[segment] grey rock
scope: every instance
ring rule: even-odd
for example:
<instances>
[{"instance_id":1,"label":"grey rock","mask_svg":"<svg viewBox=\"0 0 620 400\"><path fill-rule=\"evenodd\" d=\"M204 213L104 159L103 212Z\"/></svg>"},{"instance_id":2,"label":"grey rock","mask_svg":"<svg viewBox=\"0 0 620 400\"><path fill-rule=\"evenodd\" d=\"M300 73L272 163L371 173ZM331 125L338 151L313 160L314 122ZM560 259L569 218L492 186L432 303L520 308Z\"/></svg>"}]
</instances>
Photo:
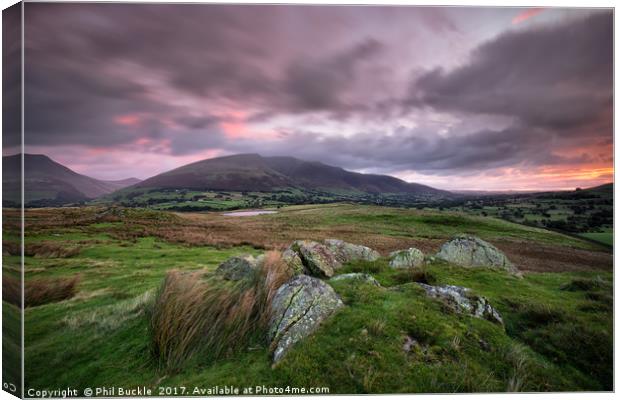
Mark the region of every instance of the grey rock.
<instances>
[{"instance_id":1,"label":"grey rock","mask_svg":"<svg viewBox=\"0 0 620 400\"><path fill-rule=\"evenodd\" d=\"M428 296L439 299L456 312L468 314L478 318L485 319L498 324L503 325L503 321L500 314L490 304L486 298L473 294L470 289L458 286L447 285L443 286L433 286L421 283L418 283L425 291Z\"/></svg>"},{"instance_id":2,"label":"grey rock","mask_svg":"<svg viewBox=\"0 0 620 400\"><path fill-rule=\"evenodd\" d=\"M423 252L418 249L414 248L410 248L405 250L401 250L390 253L389 258L389 267L399 269L406 268L415 268L421 266L424 262L424 256Z\"/></svg>"},{"instance_id":3,"label":"grey rock","mask_svg":"<svg viewBox=\"0 0 620 400\"><path fill-rule=\"evenodd\" d=\"M302 262L306 272L314 276L325 278L329 278L333 276L336 269L340 268L342 264L337 259L333 252L323 245L317 242L304 240L293 242L289 248L298 254Z\"/></svg>"},{"instance_id":4,"label":"grey rock","mask_svg":"<svg viewBox=\"0 0 620 400\"><path fill-rule=\"evenodd\" d=\"M232 257L220 264L216 270L216 274L221 275L225 280L238 281L251 277L262 259L262 256L256 257L249 255L241 256Z\"/></svg>"},{"instance_id":5,"label":"grey rock","mask_svg":"<svg viewBox=\"0 0 620 400\"><path fill-rule=\"evenodd\" d=\"M349 243L338 239L326 239L324 242L325 246L332 251L338 261L343 264L352 261L362 260L369 261L375 261L380 258L380 254L376 251L366 246Z\"/></svg>"},{"instance_id":6,"label":"grey rock","mask_svg":"<svg viewBox=\"0 0 620 400\"><path fill-rule=\"evenodd\" d=\"M272 353L274 362L278 362L294 344L311 335L320 325L323 321L344 305L334 290L322 280L305 275L297 275L279 288L274 296L271 307L271 312L269 324L268 339L271 344L270 349Z\"/></svg>"},{"instance_id":7,"label":"grey rock","mask_svg":"<svg viewBox=\"0 0 620 400\"><path fill-rule=\"evenodd\" d=\"M335 276L329 280L332 281L338 281L351 280L364 283L368 283L378 287L382 286L380 284L372 275L364 273L346 273L348 274L343 274Z\"/></svg>"},{"instance_id":8,"label":"grey rock","mask_svg":"<svg viewBox=\"0 0 620 400\"><path fill-rule=\"evenodd\" d=\"M407 334L404 338L402 348L405 353L409 353L413 350L412 349L419 346L419 343L415 339L408 335Z\"/></svg>"},{"instance_id":9,"label":"grey rock","mask_svg":"<svg viewBox=\"0 0 620 400\"><path fill-rule=\"evenodd\" d=\"M494 267L506 270L512 273L518 274L518 270L508 259L504 253L491 244L477 237L468 235L460 235L443 244L436 257L455 264L466 267Z\"/></svg>"},{"instance_id":10,"label":"grey rock","mask_svg":"<svg viewBox=\"0 0 620 400\"><path fill-rule=\"evenodd\" d=\"M299 255L294 251L290 247L282 253L282 259L291 269L295 275L300 274L304 274L305 270L303 263Z\"/></svg>"}]
</instances>

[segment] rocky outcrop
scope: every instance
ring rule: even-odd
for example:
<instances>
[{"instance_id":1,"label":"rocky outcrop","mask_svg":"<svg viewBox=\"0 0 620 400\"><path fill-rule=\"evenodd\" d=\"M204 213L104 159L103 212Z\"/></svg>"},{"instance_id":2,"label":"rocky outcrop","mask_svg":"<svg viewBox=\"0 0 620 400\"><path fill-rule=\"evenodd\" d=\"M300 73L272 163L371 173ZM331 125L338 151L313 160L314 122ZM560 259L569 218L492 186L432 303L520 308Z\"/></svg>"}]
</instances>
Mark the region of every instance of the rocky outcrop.
<instances>
[{"instance_id":1,"label":"rocky outcrop","mask_svg":"<svg viewBox=\"0 0 620 400\"><path fill-rule=\"evenodd\" d=\"M364 273L346 273L348 274L343 274L335 276L329 280L332 281L344 281L348 280L363 283L367 283L378 287L382 286L380 284L372 275Z\"/></svg>"},{"instance_id":2,"label":"rocky outcrop","mask_svg":"<svg viewBox=\"0 0 620 400\"><path fill-rule=\"evenodd\" d=\"M263 256L255 257L249 255L232 257L220 264L215 273L227 280L236 281L251 277L260 261Z\"/></svg>"},{"instance_id":3,"label":"rocky outcrop","mask_svg":"<svg viewBox=\"0 0 620 400\"><path fill-rule=\"evenodd\" d=\"M500 315L490 304L486 298L473 294L470 289L458 286L447 285L443 286L433 286L421 283L418 283L425 291L428 296L439 299L445 304L456 312L468 314L478 318L485 319L495 323L503 325L503 321Z\"/></svg>"},{"instance_id":4,"label":"rocky outcrop","mask_svg":"<svg viewBox=\"0 0 620 400\"><path fill-rule=\"evenodd\" d=\"M274 362L278 362L294 344L305 338L314 332L324 320L334 313L338 309L344 306L342 301L331 287L321 280L305 275L299 275L294 277L278 289L272 301L269 325L268 338L271 344L270 349L272 353Z\"/></svg>"},{"instance_id":5,"label":"rocky outcrop","mask_svg":"<svg viewBox=\"0 0 620 400\"><path fill-rule=\"evenodd\" d=\"M414 248L410 248L405 250L401 250L390 253L389 258L389 267L399 269L410 268L415 268L421 266L424 262L424 256L423 252L418 249Z\"/></svg>"},{"instance_id":6,"label":"rocky outcrop","mask_svg":"<svg viewBox=\"0 0 620 400\"><path fill-rule=\"evenodd\" d=\"M506 270L512 273L518 273L517 269L508 259L504 253L491 244L477 237L468 235L459 235L444 244L435 257L465 267L494 267Z\"/></svg>"},{"instance_id":7,"label":"rocky outcrop","mask_svg":"<svg viewBox=\"0 0 620 400\"><path fill-rule=\"evenodd\" d=\"M376 251L366 246L349 243L338 239L327 239L323 241L327 248L332 251L338 261L343 264L352 261L362 260L367 261L375 261L380 258L381 255Z\"/></svg>"},{"instance_id":8,"label":"rocky outcrop","mask_svg":"<svg viewBox=\"0 0 620 400\"><path fill-rule=\"evenodd\" d=\"M300 240L292 243L289 249L297 253L302 261L305 271L310 274L322 278L329 278L333 276L335 270L341 267L341 263L337 259L333 252L324 245L314 241Z\"/></svg>"}]
</instances>

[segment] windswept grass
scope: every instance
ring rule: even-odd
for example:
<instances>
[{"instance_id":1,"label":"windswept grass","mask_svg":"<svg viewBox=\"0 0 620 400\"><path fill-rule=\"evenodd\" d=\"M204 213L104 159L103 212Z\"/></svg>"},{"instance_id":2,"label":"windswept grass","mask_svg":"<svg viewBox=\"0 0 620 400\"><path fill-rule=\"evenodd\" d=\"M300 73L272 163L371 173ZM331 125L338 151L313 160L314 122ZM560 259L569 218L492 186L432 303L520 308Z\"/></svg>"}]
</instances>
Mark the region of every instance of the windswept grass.
<instances>
[{"instance_id":1,"label":"windswept grass","mask_svg":"<svg viewBox=\"0 0 620 400\"><path fill-rule=\"evenodd\" d=\"M54 302L56 302L72 298L76 293L76 286L80 280L80 275L71 277L48 279L39 279L26 281L24 291L25 303L25 307L32 307ZM19 279L5 275L3 278L3 300L19 307L21 306L21 287Z\"/></svg>"},{"instance_id":2,"label":"windswept grass","mask_svg":"<svg viewBox=\"0 0 620 400\"><path fill-rule=\"evenodd\" d=\"M152 312L150 328L153 354L158 360L160 366L168 370L176 371L197 354L213 360L228 356L247 346L252 340L265 335L270 305L276 289L291 276L291 272L277 252L269 252L249 282L243 281L233 284L224 285L219 277L209 276L203 271L188 273L173 271L168 273L156 297Z\"/></svg>"},{"instance_id":3,"label":"windswept grass","mask_svg":"<svg viewBox=\"0 0 620 400\"><path fill-rule=\"evenodd\" d=\"M2 296L3 300L9 303L18 307L21 307L21 301L22 291L21 282L19 278L15 278L7 274L3 274L2 283Z\"/></svg>"},{"instance_id":4,"label":"windswept grass","mask_svg":"<svg viewBox=\"0 0 620 400\"><path fill-rule=\"evenodd\" d=\"M24 249L24 255L28 257L47 258L65 258L72 257L78 254L80 250L78 246L64 245L50 241L39 241L41 242L27 243ZM15 241L5 240L3 243L3 250L7 255L14 256L21 256L21 247L19 242Z\"/></svg>"},{"instance_id":5,"label":"windswept grass","mask_svg":"<svg viewBox=\"0 0 620 400\"><path fill-rule=\"evenodd\" d=\"M150 290L140 295L108 306L103 306L93 311L86 310L76 314L64 317L62 322L70 328L75 330L82 329L88 326L98 327L97 331L101 333L106 333L113 331L121 326L129 320L145 315L147 311L152 305L155 296L154 290Z\"/></svg>"},{"instance_id":6,"label":"windswept grass","mask_svg":"<svg viewBox=\"0 0 620 400\"><path fill-rule=\"evenodd\" d=\"M75 256L79 253L80 249L76 246L68 246L46 241L45 242L31 243L27 243L24 249L24 255L26 256L40 258L67 258Z\"/></svg>"},{"instance_id":7,"label":"windswept grass","mask_svg":"<svg viewBox=\"0 0 620 400\"><path fill-rule=\"evenodd\" d=\"M49 279L41 279L26 281L25 284L25 307L32 307L60 301L72 298L76 293L76 287L80 280L79 274L72 277L68 277Z\"/></svg>"}]
</instances>

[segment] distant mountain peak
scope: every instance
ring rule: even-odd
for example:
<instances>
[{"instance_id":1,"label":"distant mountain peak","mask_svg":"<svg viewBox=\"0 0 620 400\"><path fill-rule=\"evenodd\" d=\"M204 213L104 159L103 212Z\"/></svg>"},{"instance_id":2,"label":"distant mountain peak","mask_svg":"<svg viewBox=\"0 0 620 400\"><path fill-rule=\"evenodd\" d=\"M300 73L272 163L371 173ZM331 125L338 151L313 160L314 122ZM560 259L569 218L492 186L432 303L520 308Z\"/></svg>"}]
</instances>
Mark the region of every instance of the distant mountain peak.
<instances>
[{"instance_id":1,"label":"distant mountain peak","mask_svg":"<svg viewBox=\"0 0 620 400\"><path fill-rule=\"evenodd\" d=\"M80 174L42 154L36 154L24 153L24 178L25 186L24 191L26 205L59 205L79 202L98 197L140 182L135 178L113 181L100 180ZM3 189L5 204L11 203L16 204L21 201L21 153L3 157Z\"/></svg>"},{"instance_id":2,"label":"distant mountain peak","mask_svg":"<svg viewBox=\"0 0 620 400\"><path fill-rule=\"evenodd\" d=\"M147 179L136 185L137 188L164 188L206 190L255 191L271 191L283 188L293 188L317 190L334 190L367 193L447 194L449 193L428 186L406 182L394 177L385 175L364 174L348 171L340 167L332 166L316 161L308 161L289 156L274 156L264 157L255 153L249 153L224 156L197 161Z\"/></svg>"}]
</instances>

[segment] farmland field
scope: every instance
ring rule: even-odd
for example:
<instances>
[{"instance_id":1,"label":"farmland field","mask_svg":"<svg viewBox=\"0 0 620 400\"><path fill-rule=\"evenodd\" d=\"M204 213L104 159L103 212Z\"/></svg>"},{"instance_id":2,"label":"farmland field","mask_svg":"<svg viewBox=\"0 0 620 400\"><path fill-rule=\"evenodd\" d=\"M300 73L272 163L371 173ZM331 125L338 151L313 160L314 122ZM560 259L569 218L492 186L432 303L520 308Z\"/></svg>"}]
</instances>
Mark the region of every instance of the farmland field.
<instances>
[{"instance_id":1,"label":"farmland field","mask_svg":"<svg viewBox=\"0 0 620 400\"><path fill-rule=\"evenodd\" d=\"M331 393L462 392L511 391L608 390L612 388L612 255L608 250L572 237L495 219L456 213L423 211L345 204L282 207L277 214L238 218L215 213L169 213L142 209L98 208L29 209L26 213L26 283L78 278L76 293L70 299L27 307L25 317L26 388L121 386L128 387L146 386L158 394L159 387L229 385L240 387L328 387ZM337 273L368 272L382 284L378 287L344 281L331 283L346 305L312 336L295 346L282 362L272 369L264 334L257 331L248 347L217 360L198 355L175 372L160 367L153 357L149 336L149 316L153 298L168 270L211 271L232 255L259 254L268 249L283 249L294 239L322 239L334 237L376 248L384 257L374 262L352 262ZM467 269L434 259L424 266L422 274L407 274L389 268L385 256L393 250L416 246L429 255L437 251L443 242L458 233L474 234L497 245L525 273L522 279L491 268ZM505 320L505 328L480 319L450 313L416 287L415 281L466 286L489 299ZM420 345L416 352L403 353L404 337L413 337ZM4 255L8 263L19 261L16 255ZM580 343L580 352L574 352L575 339Z\"/></svg>"}]
</instances>

